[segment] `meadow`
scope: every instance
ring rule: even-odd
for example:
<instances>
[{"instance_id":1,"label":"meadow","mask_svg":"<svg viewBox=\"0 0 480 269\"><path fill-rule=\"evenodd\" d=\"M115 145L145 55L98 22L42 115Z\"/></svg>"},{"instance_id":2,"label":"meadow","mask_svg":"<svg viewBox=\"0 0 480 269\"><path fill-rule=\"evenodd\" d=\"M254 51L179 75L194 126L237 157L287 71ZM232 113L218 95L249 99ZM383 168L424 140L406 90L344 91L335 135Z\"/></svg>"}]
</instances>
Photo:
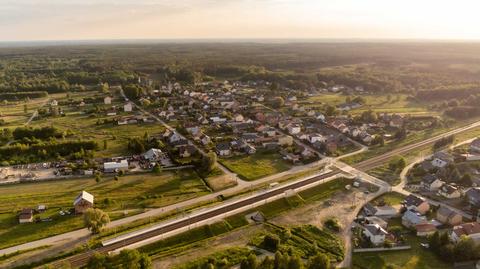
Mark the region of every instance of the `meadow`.
<instances>
[{"instance_id":1,"label":"meadow","mask_svg":"<svg viewBox=\"0 0 480 269\"><path fill-rule=\"evenodd\" d=\"M92 178L84 178L33 183L28 183L4 186L0 186L0 238L1 236L0 248L34 240L62 233L83 227L82 217L68 215L60 216L58 211L72 208L75 197L83 190L93 194L95 198L95 206L111 214L111 218L121 218L125 213L130 214L140 212L147 208L152 208L164 206L207 194L209 190L195 173L187 171L177 173L165 173L158 175L150 173L121 176L118 181L110 177L105 177L98 183ZM52 218L53 221L24 224L18 224L17 217L17 212L24 208L35 208L41 204L45 205L50 209L45 213L38 216L45 218Z\"/></svg>"}]
</instances>

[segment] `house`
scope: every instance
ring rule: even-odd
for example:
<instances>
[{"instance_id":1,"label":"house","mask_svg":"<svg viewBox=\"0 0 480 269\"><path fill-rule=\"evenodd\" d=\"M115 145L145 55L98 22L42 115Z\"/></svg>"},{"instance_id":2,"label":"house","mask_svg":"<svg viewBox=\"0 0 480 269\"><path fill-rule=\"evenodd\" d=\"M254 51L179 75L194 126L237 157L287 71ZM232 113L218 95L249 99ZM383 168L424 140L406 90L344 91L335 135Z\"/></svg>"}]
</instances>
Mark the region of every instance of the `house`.
<instances>
[{"instance_id":1,"label":"house","mask_svg":"<svg viewBox=\"0 0 480 269\"><path fill-rule=\"evenodd\" d=\"M236 122L243 122L244 120L244 119L243 115L239 114L235 114L237 115L234 115L233 120Z\"/></svg>"},{"instance_id":2,"label":"house","mask_svg":"<svg viewBox=\"0 0 480 269\"><path fill-rule=\"evenodd\" d=\"M389 123L390 126L392 127L399 128L403 126L404 122L404 120L402 116L398 115L393 115Z\"/></svg>"},{"instance_id":3,"label":"house","mask_svg":"<svg viewBox=\"0 0 480 269\"><path fill-rule=\"evenodd\" d=\"M442 206L437 210L436 217L436 219L440 222L444 224L454 226L458 225L462 223L462 216L454 211L446 207Z\"/></svg>"},{"instance_id":4,"label":"house","mask_svg":"<svg viewBox=\"0 0 480 269\"><path fill-rule=\"evenodd\" d=\"M108 96L104 97L104 104L108 105L111 104L112 101L112 97Z\"/></svg>"},{"instance_id":5,"label":"house","mask_svg":"<svg viewBox=\"0 0 480 269\"><path fill-rule=\"evenodd\" d=\"M192 145L183 145L178 148L179 156L183 158L187 158L191 156L196 152L196 148Z\"/></svg>"},{"instance_id":6,"label":"house","mask_svg":"<svg viewBox=\"0 0 480 269\"><path fill-rule=\"evenodd\" d=\"M209 144L210 142L211 144L211 139L207 134L206 136L205 134L201 136L200 139L201 143L205 146Z\"/></svg>"},{"instance_id":7,"label":"house","mask_svg":"<svg viewBox=\"0 0 480 269\"><path fill-rule=\"evenodd\" d=\"M129 103L124 104L124 112L132 112L133 108L133 106L131 102L127 102Z\"/></svg>"},{"instance_id":8,"label":"house","mask_svg":"<svg viewBox=\"0 0 480 269\"><path fill-rule=\"evenodd\" d=\"M286 128L288 129L288 133L291 135L299 134L301 131L301 126L298 124L291 124Z\"/></svg>"},{"instance_id":9,"label":"house","mask_svg":"<svg viewBox=\"0 0 480 269\"><path fill-rule=\"evenodd\" d=\"M159 159L162 155L163 157L163 153L160 149L152 148L151 148L143 154L144 159L151 161L155 161Z\"/></svg>"},{"instance_id":10,"label":"house","mask_svg":"<svg viewBox=\"0 0 480 269\"><path fill-rule=\"evenodd\" d=\"M18 217L19 223L32 223L33 221L33 209L29 208L23 208Z\"/></svg>"},{"instance_id":11,"label":"house","mask_svg":"<svg viewBox=\"0 0 480 269\"><path fill-rule=\"evenodd\" d=\"M443 152L436 152L433 157L431 164L436 167L441 168L445 167L446 165L451 163L454 161L452 156L450 154Z\"/></svg>"},{"instance_id":12,"label":"house","mask_svg":"<svg viewBox=\"0 0 480 269\"><path fill-rule=\"evenodd\" d=\"M52 100L50 103L51 106L58 106L58 101L56 100Z\"/></svg>"},{"instance_id":13,"label":"house","mask_svg":"<svg viewBox=\"0 0 480 269\"><path fill-rule=\"evenodd\" d=\"M466 191L465 195L468 201L468 202L471 206L480 208L480 188L476 187L475 188L471 188Z\"/></svg>"},{"instance_id":14,"label":"house","mask_svg":"<svg viewBox=\"0 0 480 269\"><path fill-rule=\"evenodd\" d=\"M436 175L432 174L428 174L422 178L421 186L422 188L423 189L427 191L438 191L438 189L445 183L439 179Z\"/></svg>"},{"instance_id":15,"label":"house","mask_svg":"<svg viewBox=\"0 0 480 269\"><path fill-rule=\"evenodd\" d=\"M398 214L398 210L397 209L393 207L388 205L383 205L385 206L377 206L376 209L377 210L375 214L375 216L384 217L392 217L397 215Z\"/></svg>"},{"instance_id":16,"label":"house","mask_svg":"<svg viewBox=\"0 0 480 269\"><path fill-rule=\"evenodd\" d=\"M470 147L470 151L478 153L480 153L480 138L477 138L471 142Z\"/></svg>"},{"instance_id":17,"label":"house","mask_svg":"<svg viewBox=\"0 0 480 269\"><path fill-rule=\"evenodd\" d=\"M250 154L255 154L256 152L256 148L253 146L249 144L247 144L243 147L243 151L244 149L245 153Z\"/></svg>"},{"instance_id":18,"label":"house","mask_svg":"<svg viewBox=\"0 0 480 269\"><path fill-rule=\"evenodd\" d=\"M231 155L231 151L230 144L228 143L220 143L216 145L216 151L219 156L227 156Z\"/></svg>"},{"instance_id":19,"label":"house","mask_svg":"<svg viewBox=\"0 0 480 269\"><path fill-rule=\"evenodd\" d=\"M429 203L424 199L416 196L412 194L408 195L403 202L403 206L408 210L412 210L417 212L423 215L427 213L429 211L430 207Z\"/></svg>"},{"instance_id":20,"label":"house","mask_svg":"<svg viewBox=\"0 0 480 269\"><path fill-rule=\"evenodd\" d=\"M466 223L455 226L454 227L452 231L450 236L453 242L459 242L463 235L464 236L471 238L474 242L479 243L480 243L480 223L476 222L469 222L471 223Z\"/></svg>"},{"instance_id":21,"label":"house","mask_svg":"<svg viewBox=\"0 0 480 269\"><path fill-rule=\"evenodd\" d=\"M370 217L366 217L365 220L367 224L377 224L384 229L387 229L388 225L388 222L381 218L376 216L368 216Z\"/></svg>"},{"instance_id":22,"label":"house","mask_svg":"<svg viewBox=\"0 0 480 269\"><path fill-rule=\"evenodd\" d=\"M448 184L443 184L441 188L438 190L438 194L448 199L453 199L462 197L461 196L461 191L455 186Z\"/></svg>"},{"instance_id":23,"label":"house","mask_svg":"<svg viewBox=\"0 0 480 269\"><path fill-rule=\"evenodd\" d=\"M391 206L386 205L384 206L374 206L370 203L367 203L364 207L363 209L364 215L368 216L387 217L392 217L397 215L398 213L397 209Z\"/></svg>"},{"instance_id":24,"label":"house","mask_svg":"<svg viewBox=\"0 0 480 269\"><path fill-rule=\"evenodd\" d=\"M104 168L103 168L105 173L109 173L123 171L128 171L128 169L129 165L127 160L122 160L119 162L106 162L103 164Z\"/></svg>"},{"instance_id":25,"label":"house","mask_svg":"<svg viewBox=\"0 0 480 269\"><path fill-rule=\"evenodd\" d=\"M411 210L407 210L402 217L402 225L404 225L406 227L413 227L419 224L422 224L427 222L427 220L425 216L423 216L419 213Z\"/></svg>"},{"instance_id":26,"label":"house","mask_svg":"<svg viewBox=\"0 0 480 269\"><path fill-rule=\"evenodd\" d=\"M367 224L363 226L364 229L363 234L375 245L380 245L384 243L385 241L385 236L388 235L388 232L378 224Z\"/></svg>"},{"instance_id":27,"label":"house","mask_svg":"<svg viewBox=\"0 0 480 269\"><path fill-rule=\"evenodd\" d=\"M86 191L82 191L75 199L73 203L75 210L75 214L80 214L85 213L87 209L92 208L93 208L94 202L94 196Z\"/></svg>"},{"instance_id":28,"label":"house","mask_svg":"<svg viewBox=\"0 0 480 269\"><path fill-rule=\"evenodd\" d=\"M430 235L433 234L437 230L435 225L430 223L423 223L415 225L415 228L417 236L421 237L425 237Z\"/></svg>"},{"instance_id":29,"label":"house","mask_svg":"<svg viewBox=\"0 0 480 269\"><path fill-rule=\"evenodd\" d=\"M293 163L299 162L300 160L300 156L297 155L292 153L284 153L283 155L285 160L289 161Z\"/></svg>"},{"instance_id":30,"label":"house","mask_svg":"<svg viewBox=\"0 0 480 269\"><path fill-rule=\"evenodd\" d=\"M293 137L288 135L283 135L285 136L280 136L278 139L278 144L281 146L291 146L293 143Z\"/></svg>"}]
</instances>

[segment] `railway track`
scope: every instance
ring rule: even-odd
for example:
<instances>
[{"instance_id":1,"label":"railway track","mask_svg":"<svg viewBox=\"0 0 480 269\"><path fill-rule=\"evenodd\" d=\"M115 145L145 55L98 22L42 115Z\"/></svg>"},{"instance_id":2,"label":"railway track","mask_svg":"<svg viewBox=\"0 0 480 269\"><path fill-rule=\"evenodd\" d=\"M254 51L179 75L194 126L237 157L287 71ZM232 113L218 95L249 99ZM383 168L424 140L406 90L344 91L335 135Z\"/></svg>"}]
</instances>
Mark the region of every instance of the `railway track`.
<instances>
[{"instance_id":1,"label":"railway track","mask_svg":"<svg viewBox=\"0 0 480 269\"><path fill-rule=\"evenodd\" d=\"M265 193L227 205L218 208L186 219L182 219L172 223L144 233L92 250L76 255L66 259L74 268L80 267L86 265L91 257L96 253L106 254L114 250L137 243L150 238L167 233L192 224L215 217L220 215L249 205L269 198L285 192L291 189L296 189L324 179L339 174L340 170L335 170L323 175L298 182L276 189L271 190ZM359 170L366 171L379 166L385 163L394 156L406 153L414 149L431 144L445 137L466 131L480 126L480 121L458 129L453 130L417 143L405 146L401 148L395 149L389 152L369 159L351 166Z\"/></svg>"},{"instance_id":2,"label":"railway track","mask_svg":"<svg viewBox=\"0 0 480 269\"><path fill-rule=\"evenodd\" d=\"M339 169L316 177L311 178L269 191L250 198L233 203L186 219L182 219L162 227L114 243L67 258L67 261L75 268L86 265L94 253L98 253L105 254L117 249L166 233L205 220L215 217L220 215L249 205L283 193L286 191L299 188L324 179L331 177L340 173Z\"/></svg>"}]
</instances>

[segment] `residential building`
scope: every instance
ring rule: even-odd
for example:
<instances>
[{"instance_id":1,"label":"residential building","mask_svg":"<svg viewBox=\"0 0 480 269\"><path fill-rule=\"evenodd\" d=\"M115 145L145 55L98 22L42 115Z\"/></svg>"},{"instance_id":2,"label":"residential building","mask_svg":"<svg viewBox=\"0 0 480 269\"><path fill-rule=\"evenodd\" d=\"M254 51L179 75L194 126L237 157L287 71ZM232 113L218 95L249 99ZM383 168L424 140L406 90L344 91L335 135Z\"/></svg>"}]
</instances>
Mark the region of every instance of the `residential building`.
<instances>
[{"instance_id":1,"label":"residential building","mask_svg":"<svg viewBox=\"0 0 480 269\"><path fill-rule=\"evenodd\" d=\"M427 174L429 175L424 176L422 180L421 185L422 189L426 191L438 191L440 187L445 183L436 176L437 175L431 174Z\"/></svg>"},{"instance_id":2,"label":"residential building","mask_svg":"<svg viewBox=\"0 0 480 269\"><path fill-rule=\"evenodd\" d=\"M363 226L365 227L363 232L366 237L375 245L380 245L384 243L385 241L385 236L388 235L388 232L378 224L367 224Z\"/></svg>"},{"instance_id":3,"label":"residential building","mask_svg":"<svg viewBox=\"0 0 480 269\"><path fill-rule=\"evenodd\" d=\"M110 105L112 102L112 97L108 96L107 96L105 97L104 98L104 104Z\"/></svg>"},{"instance_id":4,"label":"residential building","mask_svg":"<svg viewBox=\"0 0 480 269\"><path fill-rule=\"evenodd\" d=\"M461 224L463 219L461 215L454 211L444 206L441 206L437 211L436 215L436 219L440 222L447 225L455 226Z\"/></svg>"},{"instance_id":5,"label":"residential building","mask_svg":"<svg viewBox=\"0 0 480 269\"><path fill-rule=\"evenodd\" d=\"M429 211L430 207L429 203L424 199L419 197L412 194L408 195L403 202L403 206L408 210L412 210L417 212L423 215L427 213Z\"/></svg>"},{"instance_id":6,"label":"residential building","mask_svg":"<svg viewBox=\"0 0 480 269\"><path fill-rule=\"evenodd\" d=\"M436 226L430 223L423 223L415 225L416 235L421 237L425 237L430 235L434 233L437 230Z\"/></svg>"},{"instance_id":7,"label":"residential building","mask_svg":"<svg viewBox=\"0 0 480 269\"><path fill-rule=\"evenodd\" d=\"M471 223L466 223L458 225L454 227L451 233L451 237L452 241L457 242L459 242L463 235L464 236L471 238L474 242L479 243L480 243L480 223L476 222L469 222Z\"/></svg>"},{"instance_id":8,"label":"residential building","mask_svg":"<svg viewBox=\"0 0 480 269\"><path fill-rule=\"evenodd\" d=\"M133 104L131 102L127 102L129 103L124 104L124 112L132 112L133 108Z\"/></svg>"},{"instance_id":9,"label":"residential building","mask_svg":"<svg viewBox=\"0 0 480 269\"><path fill-rule=\"evenodd\" d=\"M151 148L143 154L144 159L151 161L155 161L159 159L159 158L163 156L163 152L159 149L153 148Z\"/></svg>"},{"instance_id":10,"label":"residential building","mask_svg":"<svg viewBox=\"0 0 480 269\"><path fill-rule=\"evenodd\" d=\"M29 208L23 208L18 217L19 224L20 223L32 223L33 221L33 209Z\"/></svg>"},{"instance_id":11,"label":"residential building","mask_svg":"<svg viewBox=\"0 0 480 269\"><path fill-rule=\"evenodd\" d=\"M425 216L423 216L419 213L411 210L407 210L402 217L402 225L404 225L406 227L414 227L419 224L423 224L427 222L427 220Z\"/></svg>"},{"instance_id":12,"label":"residential building","mask_svg":"<svg viewBox=\"0 0 480 269\"><path fill-rule=\"evenodd\" d=\"M450 154L443 152L440 151L435 153L431 162L433 166L440 168L442 168L446 166L447 164L452 163L453 163L453 158Z\"/></svg>"},{"instance_id":13,"label":"residential building","mask_svg":"<svg viewBox=\"0 0 480 269\"><path fill-rule=\"evenodd\" d=\"M466 191L465 193L466 199L467 197L468 202L471 206L480 208L480 188L478 187L474 187L476 188L471 188Z\"/></svg>"},{"instance_id":14,"label":"residential building","mask_svg":"<svg viewBox=\"0 0 480 269\"><path fill-rule=\"evenodd\" d=\"M109 173L123 171L128 171L129 165L128 161L124 159L118 162L114 161L115 162L105 162L103 165L104 171L105 173Z\"/></svg>"},{"instance_id":15,"label":"residential building","mask_svg":"<svg viewBox=\"0 0 480 269\"><path fill-rule=\"evenodd\" d=\"M231 151L230 144L228 143L218 143L216 146L216 151L219 156L227 156L231 155Z\"/></svg>"},{"instance_id":16,"label":"residential building","mask_svg":"<svg viewBox=\"0 0 480 269\"><path fill-rule=\"evenodd\" d=\"M461 191L455 186L448 184L443 184L441 188L438 190L438 194L448 199L453 199L462 197L461 196Z\"/></svg>"},{"instance_id":17,"label":"residential building","mask_svg":"<svg viewBox=\"0 0 480 269\"><path fill-rule=\"evenodd\" d=\"M477 138L471 142L470 147L470 151L477 153L480 153L480 138Z\"/></svg>"},{"instance_id":18,"label":"residential building","mask_svg":"<svg viewBox=\"0 0 480 269\"><path fill-rule=\"evenodd\" d=\"M94 196L86 191L82 191L75 199L73 203L75 210L75 214L80 214L85 213L87 209L92 208L93 208L94 202Z\"/></svg>"}]
</instances>

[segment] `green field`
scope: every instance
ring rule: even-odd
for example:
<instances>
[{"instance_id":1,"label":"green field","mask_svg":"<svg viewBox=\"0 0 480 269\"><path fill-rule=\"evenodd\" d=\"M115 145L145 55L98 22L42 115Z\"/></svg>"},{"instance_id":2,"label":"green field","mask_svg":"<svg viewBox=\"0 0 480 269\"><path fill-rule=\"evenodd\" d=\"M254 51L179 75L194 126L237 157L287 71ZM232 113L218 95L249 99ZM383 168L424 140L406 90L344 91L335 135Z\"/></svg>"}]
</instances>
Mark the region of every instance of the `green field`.
<instances>
[{"instance_id":1,"label":"green field","mask_svg":"<svg viewBox=\"0 0 480 269\"><path fill-rule=\"evenodd\" d=\"M218 160L230 170L235 173L241 178L249 181L254 180L270 175L285 171L291 168L290 164L284 160L282 158L279 154L275 153L267 153L257 152L256 154L250 155L237 156L229 158L225 158Z\"/></svg>"},{"instance_id":2,"label":"green field","mask_svg":"<svg viewBox=\"0 0 480 269\"><path fill-rule=\"evenodd\" d=\"M404 94L392 94L389 101L387 94L377 94L375 95L359 95L367 101L362 107L349 111L353 114L359 114L367 110L372 110L376 112L383 113L412 114L410 115L436 115L439 113L435 112L429 111L426 105L420 104L407 100L408 95ZM340 94L331 93L327 94L322 94L311 97L304 101L299 102L308 107L318 107L321 105L326 104L336 106L346 102L348 95Z\"/></svg>"},{"instance_id":3,"label":"green field","mask_svg":"<svg viewBox=\"0 0 480 269\"><path fill-rule=\"evenodd\" d=\"M34 183L19 184L0 187L0 238L0 248L18 244L81 228L83 224L81 217L67 216L59 216L58 211L72 208L73 199L84 189L95 196L95 206L109 212L113 219L123 217L125 209L130 214L139 212L148 207L160 207L203 195L209 193L202 181L195 173L187 172L181 172L177 174L165 173L161 175L147 174L129 175L121 177L118 182L110 178L105 178L98 184L93 178L85 179L76 179ZM53 221L25 224L18 224L16 215L23 207L35 208L41 204L47 205L49 210L41 215L42 218L50 217Z\"/></svg>"},{"instance_id":4,"label":"green field","mask_svg":"<svg viewBox=\"0 0 480 269\"><path fill-rule=\"evenodd\" d=\"M394 170L390 169L389 164L385 164L385 165L380 166L366 172L370 175L380 179L387 182L391 185L396 185L400 183L400 170Z\"/></svg>"}]
</instances>

